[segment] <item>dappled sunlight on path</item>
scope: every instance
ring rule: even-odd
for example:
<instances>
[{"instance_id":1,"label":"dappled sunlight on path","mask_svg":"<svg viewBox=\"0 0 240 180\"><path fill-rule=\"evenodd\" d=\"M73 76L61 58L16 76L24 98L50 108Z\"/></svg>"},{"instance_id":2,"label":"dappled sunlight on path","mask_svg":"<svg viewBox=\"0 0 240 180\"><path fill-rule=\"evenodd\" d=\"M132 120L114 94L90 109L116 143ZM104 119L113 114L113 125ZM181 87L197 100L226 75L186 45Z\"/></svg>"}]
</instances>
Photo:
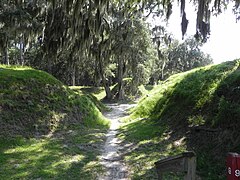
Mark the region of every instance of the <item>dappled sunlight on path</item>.
<instances>
[{"instance_id":1,"label":"dappled sunlight on path","mask_svg":"<svg viewBox=\"0 0 240 180\"><path fill-rule=\"evenodd\" d=\"M127 110L130 108L136 106L133 104L109 104L108 107L112 109L112 111L110 112L105 113L105 117L106 117L111 121L111 125L109 130L107 134L107 138L103 148L103 152L102 154L101 161L102 165L106 168L106 174L102 177L99 178L99 180L126 180L130 179L128 177L129 173L127 168L123 161L123 159L119 151L122 149L120 140L116 137L118 133L118 128L119 128L121 124L120 119L123 117L127 116Z\"/></svg>"}]
</instances>

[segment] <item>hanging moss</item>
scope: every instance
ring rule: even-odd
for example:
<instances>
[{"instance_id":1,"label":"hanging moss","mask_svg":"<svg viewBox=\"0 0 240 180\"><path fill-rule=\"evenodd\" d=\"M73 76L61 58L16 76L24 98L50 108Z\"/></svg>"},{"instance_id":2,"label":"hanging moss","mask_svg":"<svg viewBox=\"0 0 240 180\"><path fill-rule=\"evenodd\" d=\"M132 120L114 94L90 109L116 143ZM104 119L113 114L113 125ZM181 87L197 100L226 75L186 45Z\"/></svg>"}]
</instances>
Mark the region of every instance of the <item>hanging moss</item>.
<instances>
[{"instance_id":1,"label":"hanging moss","mask_svg":"<svg viewBox=\"0 0 240 180\"><path fill-rule=\"evenodd\" d=\"M181 28L182 30L182 37L184 37L185 33L186 33L189 21L188 21L186 17L186 13L184 11L182 18Z\"/></svg>"}]
</instances>

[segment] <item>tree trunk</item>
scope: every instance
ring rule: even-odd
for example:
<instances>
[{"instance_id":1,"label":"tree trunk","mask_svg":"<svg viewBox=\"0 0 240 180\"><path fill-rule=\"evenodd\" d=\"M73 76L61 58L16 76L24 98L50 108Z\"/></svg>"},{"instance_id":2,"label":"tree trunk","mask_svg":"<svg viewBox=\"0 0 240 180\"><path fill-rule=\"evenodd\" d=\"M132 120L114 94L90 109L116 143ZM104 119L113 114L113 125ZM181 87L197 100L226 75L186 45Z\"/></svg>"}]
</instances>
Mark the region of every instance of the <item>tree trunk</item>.
<instances>
[{"instance_id":1,"label":"tree trunk","mask_svg":"<svg viewBox=\"0 0 240 180\"><path fill-rule=\"evenodd\" d=\"M103 84L106 94L106 98L109 100L113 99L112 98L112 94L109 86L104 76L102 76L102 80Z\"/></svg>"},{"instance_id":2,"label":"tree trunk","mask_svg":"<svg viewBox=\"0 0 240 180\"><path fill-rule=\"evenodd\" d=\"M15 53L14 57L14 61L18 66L19 64L19 60L17 54L18 53ZM17 48L17 41L14 42L15 48L16 50Z\"/></svg>"},{"instance_id":3,"label":"tree trunk","mask_svg":"<svg viewBox=\"0 0 240 180\"><path fill-rule=\"evenodd\" d=\"M1 63L4 64L5 64L5 59L4 50L2 50L1 53L1 58L2 56Z\"/></svg>"},{"instance_id":4,"label":"tree trunk","mask_svg":"<svg viewBox=\"0 0 240 180\"><path fill-rule=\"evenodd\" d=\"M118 58L118 98L119 100L123 100L124 99L124 95L123 82L123 62L121 58L119 56Z\"/></svg>"},{"instance_id":5,"label":"tree trunk","mask_svg":"<svg viewBox=\"0 0 240 180\"><path fill-rule=\"evenodd\" d=\"M133 56L134 54L136 53L132 52L132 57L131 65L132 75L133 77L131 83L131 95L133 95L133 96L137 94L137 90L139 78L138 79L137 67L136 56Z\"/></svg>"},{"instance_id":6,"label":"tree trunk","mask_svg":"<svg viewBox=\"0 0 240 180\"><path fill-rule=\"evenodd\" d=\"M165 60L164 59L163 64L161 70L161 80L164 80L164 71L166 64Z\"/></svg>"},{"instance_id":7,"label":"tree trunk","mask_svg":"<svg viewBox=\"0 0 240 180\"><path fill-rule=\"evenodd\" d=\"M20 39L20 43L19 41L20 45L20 63L23 67L24 63L24 53L23 55L24 51L24 46L23 42L23 38L21 35Z\"/></svg>"},{"instance_id":8,"label":"tree trunk","mask_svg":"<svg viewBox=\"0 0 240 180\"><path fill-rule=\"evenodd\" d=\"M106 99L111 100L112 98L112 94L108 83L105 77L103 69L103 65L100 53L99 51L97 58L96 58L98 62L99 66L99 71L102 81L106 94Z\"/></svg>"},{"instance_id":9,"label":"tree trunk","mask_svg":"<svg viewBox=\"0 0 240 180\"><path fill-rule=\"evenodd\" d=\"M139 82L138 77L133 77L131 84L131 95L133 95L133 96L137 94L138 90L138 88Z\"/></svg>"},{"instance_id":10,"label":"tree trunk","mask_svg":"<svg viewBox=\"0 0 240 180\"><path fill-rule=\"evenodd\" d=\"M94 77L94 85L95 87L99 87L101 82L101 79L98 66L98 63L95 63Z\"/></svg>"},{"instance_id":11,"label":"tree trunk","mask_svg":"<svg viewBox=\"0 0 240 180\"><path fill-rule=\"evenodd\" d=\"M10 65L9 59L8 48L8 38L7 33L4 33L3 37L2 37L4 42L3 46L4 44L2 51L2 63L8 65Z\"/></svg>"},{"instance_id":12,"label":"tree trunk","mask_svg":"<svg viewBox=\"0 0 240 180\"><path fill-rule=\"evenodd\" d=\"M8 46L5 50L5 54L6 62L7 65L10 65L9 57L8 50Z\"/></svg>"},{"instance_id":13,"label":"tree trunk","mask_svg":"<svg viewBox=\"0 0 240 180\"><path fill-rule=\"evenodd\" d=\"M1 58L2 56L1 63L4 64L5 64L5 59L4 50L2 50L1 53Z\"/></svg>"},{"instance_id":14,"label":"tree trunk","mask_svg":"<svg viewBox=\"0 0 240 180\"><path fill-rule=\"evenodd\" d=\"M72 69L72 86L75 86L76 84L76 68L74 63L73 62Z\"/></svg>"},{"instance_id":15,"label":"tree trunk","mask_svg":"<svg viewBox=\"0 0 240 180\"><path fill-rule=\"evenodd\" d=\"M10 65L8 53L8 47L4 48L2 55L2 63L8 65Z\"/></svg>"},{"instance_id":16,"label":"tree trunk","mask_svg":"<svg viewBox=\"0 0 240 180\"><path fill-rule=\"evenodd\" d=\"M55 55L50 55L48 52L47 55L44 57L44 61L46 58L46 68L48 73L53 74L53 67L54 63L58 62L57 61L57 55L53 54Z\"/></svg>"}]
</instances>

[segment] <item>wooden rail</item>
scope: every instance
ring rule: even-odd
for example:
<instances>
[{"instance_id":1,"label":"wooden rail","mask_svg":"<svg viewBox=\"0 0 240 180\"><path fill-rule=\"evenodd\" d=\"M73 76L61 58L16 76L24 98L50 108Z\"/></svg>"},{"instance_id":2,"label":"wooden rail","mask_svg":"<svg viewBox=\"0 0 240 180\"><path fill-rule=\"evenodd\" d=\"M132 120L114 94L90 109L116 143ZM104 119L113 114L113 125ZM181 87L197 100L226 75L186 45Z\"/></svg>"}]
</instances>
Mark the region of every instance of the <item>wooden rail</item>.
<instances>
[{"instance_id":1,"label":"wooden rail","mask_svg":"<svg viewBox=\"0 0 240 180\"><path fill-rule=\"evenodd\" d=\"M158 179L161 180L163 179L163 173L166 172L181 172L185 173L184 180L195 180L196 178L196 154L193 152L184 152L182 154L166 158L161 160L157 162L155 162L155 166L157 170L158 175Z\"/></svg>"}]
</instances>

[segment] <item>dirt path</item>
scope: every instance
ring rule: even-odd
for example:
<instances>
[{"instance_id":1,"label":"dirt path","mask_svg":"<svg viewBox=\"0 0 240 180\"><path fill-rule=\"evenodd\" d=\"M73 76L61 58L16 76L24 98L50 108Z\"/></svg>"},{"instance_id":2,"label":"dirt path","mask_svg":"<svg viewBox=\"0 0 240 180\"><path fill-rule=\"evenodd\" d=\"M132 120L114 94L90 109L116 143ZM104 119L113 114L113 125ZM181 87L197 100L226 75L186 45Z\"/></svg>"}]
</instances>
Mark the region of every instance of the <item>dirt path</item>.
<instances>
[{"instance_id":1,"label":"dirt path","mask_svg":"<svg viewBox=\"0 0 240 180\"><path fill-rule=\"evenodd\" d=\"M102 155L101 160L102 165L106 168L106 174L102 177L99 178L99 180L129 180L128 175L129 173L127 168L123 161L122 157L119 151L122 148L119 139L117 138L118 128L119 128L121 124L120 119L123 117L127 116L126 110L134 106L135 105L123 104L109 104L108 107L112 109L112 111L104 114L111 122L111 126L106 136L107 136L106 142L105 142Z\"/></svg>"}]
</instances>

